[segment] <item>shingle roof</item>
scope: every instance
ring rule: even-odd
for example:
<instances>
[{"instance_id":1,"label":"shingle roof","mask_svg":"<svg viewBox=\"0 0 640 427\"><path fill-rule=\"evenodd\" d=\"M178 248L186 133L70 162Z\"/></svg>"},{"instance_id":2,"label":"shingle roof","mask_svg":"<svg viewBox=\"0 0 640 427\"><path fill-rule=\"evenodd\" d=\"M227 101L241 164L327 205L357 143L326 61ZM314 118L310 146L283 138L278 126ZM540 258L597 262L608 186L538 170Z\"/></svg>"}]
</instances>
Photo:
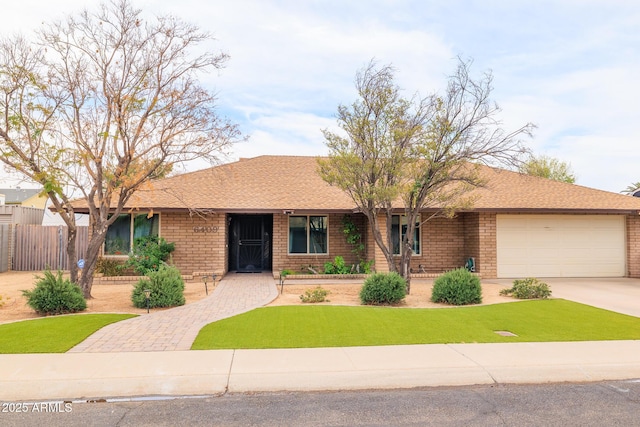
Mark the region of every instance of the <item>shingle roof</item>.
<instances>
[{"instance_id":1,"label":"shingle roof","mask_svg":"<svg viewBox=\"0 0 640 427\"><path fill-rule=\"evenodd\" d=\"M0 194L3 194L5 197L5 204L18 204L26 200L35 195L39 194L43 190L37 189L27 189L18 188L14 189L0 189Z\"/></svg>"},{"instance_id":2,"label":"shingle roof","mask_svg":"<svg viewBox=\"0 0 640 427\"><path fill-rule=\"evenodd\" d=\"M511 171L487 167L482 167L482 175L488 184L485 188L479 188L473 192L480 197L474 204L474 210L517 210L524 211L531 210L540 211L551 210L558 211L625 212L640 211L640 199L625 195L557 181L526 175Z\"/></svg>"},{"instance_id":3,"label":"shingle roof","mask_svg":"<svg viewBox=\"0 0 640 427\"><path fill-rule=\"evenodd\" d=\"M356 208L350 198L341 189L327 185L316 172L318 167L316 157L293 156L260 156L156 181L146 189L136 192L128 204L129 208L164 210L206 209L233 212L276 212L284 210L305 211L347 211ZM485 187L473 191L478 197L472 209L488 211L560 211L585 212L640 212L640 198L623 195L521 174L515 172L482 166L480 170L487 183Z\"/></svg>"}]
</instances>

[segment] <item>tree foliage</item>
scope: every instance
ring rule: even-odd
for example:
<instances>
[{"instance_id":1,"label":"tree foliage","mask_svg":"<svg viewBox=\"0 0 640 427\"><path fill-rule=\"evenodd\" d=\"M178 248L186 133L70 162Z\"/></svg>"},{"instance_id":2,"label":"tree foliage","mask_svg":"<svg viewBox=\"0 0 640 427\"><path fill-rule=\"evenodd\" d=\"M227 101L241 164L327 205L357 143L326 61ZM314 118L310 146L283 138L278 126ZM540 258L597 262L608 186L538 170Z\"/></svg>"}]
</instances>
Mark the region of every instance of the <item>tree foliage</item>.
<instances>
[{"instance_id":1,"label":"tree foliage","mask_svg":"<svg viewBox=\"0 0 640 427\"><path fill-rule=\"evenodd\" d=\"M171 16L146 18L142 11L133 8L128 0L114 0L99 6L95 12L85 11L61 21L45 24L30 42L19 36L0 40L0 162L41 184L70 230L70 238L75 239L74 197L80 197L88 207L92 225L84 272L79 281L85 296L89 298L95 267L107 230L135 192L145 188L152 179L165 176L176 163L199 159L216 162L218 157L239 135L237 127L217 115L215 94L200 85L198 78L202 73L222 68L229 57L223 53L212 53L200 46L212 40L210 35L189 24ZM71 279L78 282L75 262L71 261ZM69 240L68 249L72 252L76 244ZM76 259L75 253L69 252L70 260Z\"/></svg>"},{"instance_id":2,"label":"tree foliage","mask_svg":"<svg viewBox=\"0 0 640 427\"><path fill-rule=\"evenodd\" d=\"M640 191L640 181L632 183L625 189L622 192L626 194L632 195L637 192Z\"/></svg>"},{"instance_id":3,"label":"tree foliage","mask_svg":"<svg viewBox=\"0 0 640 427\"><path fill-rule=\"evenodd\" d=\"M393 214L403 213L407 218L407 228L401 243L400 274L410 283L410 263L415 225L421 212L430 207L435 213L427 217L420 217L423 222L437 215L451 215L458 209L471 206L473 200L468 197L468 191L483 184L475 165L480 163L514 165L526 150L518 137L530 134L534 125L527 124L511 132L504 131L498 118L501 109L489 99L492 89L492 75L487 73L477 80L470 76L471 63L460 60L455 72L449 79L445 91L425 97L413 96L405 99L394 81L394 68L389 65L379 67L373 61L357 73L355 84L359 98L349 106L339 105L337 117L342 132L323 131L330 157L319 161L320 174L325 181L346 191L360 210L367 216L375 242L385 256L390 271L397 271L394 258L391 227ZM386 232L383 236L379 220L386 223Z\"/></svg>"},{"instance_id":4,"label":"tree foliage","mask_svg":"<svg viewBox=\"0 0 640 427\"><path fill-rule=\"evenodd\" d=\"M532 156L518 168L521 173L541 177L571 184L575 183L576 177L572 169L570 164L549 156L541 155L543 156Z\"/></svg>"}]
</instances>

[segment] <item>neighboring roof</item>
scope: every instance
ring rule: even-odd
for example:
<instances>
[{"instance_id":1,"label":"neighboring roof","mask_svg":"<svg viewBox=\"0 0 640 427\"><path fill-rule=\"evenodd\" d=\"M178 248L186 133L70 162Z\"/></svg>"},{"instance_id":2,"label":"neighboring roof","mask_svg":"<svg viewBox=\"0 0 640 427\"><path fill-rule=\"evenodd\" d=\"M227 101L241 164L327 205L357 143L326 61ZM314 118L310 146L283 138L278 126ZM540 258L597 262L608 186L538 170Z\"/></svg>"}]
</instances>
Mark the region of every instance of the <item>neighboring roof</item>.
<instances>
[{"instance_id":1,"label":"neighboring roof","mask_svg":"<svg viewBox=\"0 0 640 427\"><path fill-rule=\"evenodd\" d=\"M260 156L156 181L150 184L148 188L135 193L126 207L134 209L153 209L158 211L196 209L202 209L232 212L280 212L284 210L303 211L354 211L355 205L345 192L324 182L317 173L318 166L316 157L289 156ZM487 182L485 187L474 190L473 194L478 196L472 209L482 211L527 211L640 213L640 198L623 195L521 174L516 172L480 166L481 175Z\"/></svg>"},{"instance_id":2,"label":"neighboring roof","mask_svg":"<svg viewBox=\"0 0 640 427\"><path fill-rule=\"evenodd\" d=\"M33 196L38 194L43 190L39 189L25 189L17 188L15 189L0 189L0 194L5 195L5 204L19 204Z\"/></svg>"}]
</instances>

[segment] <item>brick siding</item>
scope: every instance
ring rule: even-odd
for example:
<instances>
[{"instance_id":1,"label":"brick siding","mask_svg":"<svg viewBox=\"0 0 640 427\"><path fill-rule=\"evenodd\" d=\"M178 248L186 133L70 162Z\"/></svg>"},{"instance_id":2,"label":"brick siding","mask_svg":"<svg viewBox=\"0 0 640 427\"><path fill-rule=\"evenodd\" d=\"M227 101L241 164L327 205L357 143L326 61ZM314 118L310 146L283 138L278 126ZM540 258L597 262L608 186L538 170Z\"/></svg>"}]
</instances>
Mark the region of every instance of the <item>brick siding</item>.
<instances>
[{"instance_id":1,"label":"brick siding","mask_svg":"<svg viewBox=\"0 0 640 427\"><path fill-rule=\"evenodd\" d=\"M183 274L191 274L195 272L214 272L218 274L224 274L227 270L228 260L226 247L227 241L226 215L222 213L205 215L182 213L162 213L160 221L161 230L159 234L169 242L175 243L176 248L172 255L172 260Z\"/></svg>"},{"instance_id":2,"label":"brick siding","mask_svg":"<svg viewBox=\"0 0 640 427\"><path fill-rule=\"evenodd\" d=\"M475 257L476 271L484 278L497 278L496 217L495 213L473 212L460 214L453 218L434 218L421 226L421 254L413 256L411 265L414 272L420 271L420 266L429 273L438 273L462 266L468 257ZM177 245L172 257L173 261L184 274L191 274L195 272L212 271L222 274L228 270L228 242L227 215L221 213L200 216L183 213L161 213L161 236ZM307 271L306 266L313 266L317 271L321 271L325 262L333 261L336 255L343 256L348 265L358 263L357 256L351 252L352 247L347 243L343 232L342 220L343 214L327 214L329 231L328 241L329 253L316 255L288 254L288 216L283 214L273 214L273 270L290 269L296 271ZM628 277L640 278L640 216L627 216L626 220ZM375 259L375 271L388 271L386 260L375 243L364 215L352 215L364 238L366 259ZM379 218L381 231L385 233L384 218Z\"/></svg>"},{"instance_id":3,"label":"brick siding","mask_svg":"<svg viewBox=\"0 0 640 427\"><path fill-rule=\"evenodd\" d=\"M627 247L627 261L628 277L640 278L640 216L634 216L628 215L626 219Z\"/></svg>"},{"instance_id":4,"label":"brick siding","mask_svg":"<svg viewBox=\"0 0 640 427\"><path fill-rule=\"evenodd\" d=\"M357 255L351 252L354 247L346 242L346 238L343 232L343 228L342 219L345 214L328 214L328 254L288 254L288 216L283 214L274 214L273 235L273 270L289 269L298 272L309 272L307 267L311 266L316 271L321 272L325 263L333 261L336 256L343 256L347 265L353 265L358 263ZM352 215L353 220L359 228L365 239L365 254L367 243L366 236L365 219L364 215Z\"/></svg>"}]
</instances>

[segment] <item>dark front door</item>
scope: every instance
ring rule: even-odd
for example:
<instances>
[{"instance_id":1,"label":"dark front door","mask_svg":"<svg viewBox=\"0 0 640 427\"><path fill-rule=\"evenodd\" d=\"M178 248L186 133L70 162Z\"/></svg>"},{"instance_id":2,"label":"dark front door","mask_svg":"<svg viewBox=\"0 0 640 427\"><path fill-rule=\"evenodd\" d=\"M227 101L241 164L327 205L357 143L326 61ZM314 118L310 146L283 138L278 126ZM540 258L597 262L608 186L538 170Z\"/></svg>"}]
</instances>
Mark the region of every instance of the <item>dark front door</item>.
<instances>
[{"instance_id":1,"label":"dark front door","mask_svg":"<svg viewBox=\"0 0 640 427\"><path fill-rule=\"evenodd\" d=\"M230 270L235 270L239 272L260 272L264 270L270 270L271 266L271 241L272 219L272 215L235 215L231 217L230 230L230 255L229 259L230 263Z\"/></svg>"}]
</instances>

